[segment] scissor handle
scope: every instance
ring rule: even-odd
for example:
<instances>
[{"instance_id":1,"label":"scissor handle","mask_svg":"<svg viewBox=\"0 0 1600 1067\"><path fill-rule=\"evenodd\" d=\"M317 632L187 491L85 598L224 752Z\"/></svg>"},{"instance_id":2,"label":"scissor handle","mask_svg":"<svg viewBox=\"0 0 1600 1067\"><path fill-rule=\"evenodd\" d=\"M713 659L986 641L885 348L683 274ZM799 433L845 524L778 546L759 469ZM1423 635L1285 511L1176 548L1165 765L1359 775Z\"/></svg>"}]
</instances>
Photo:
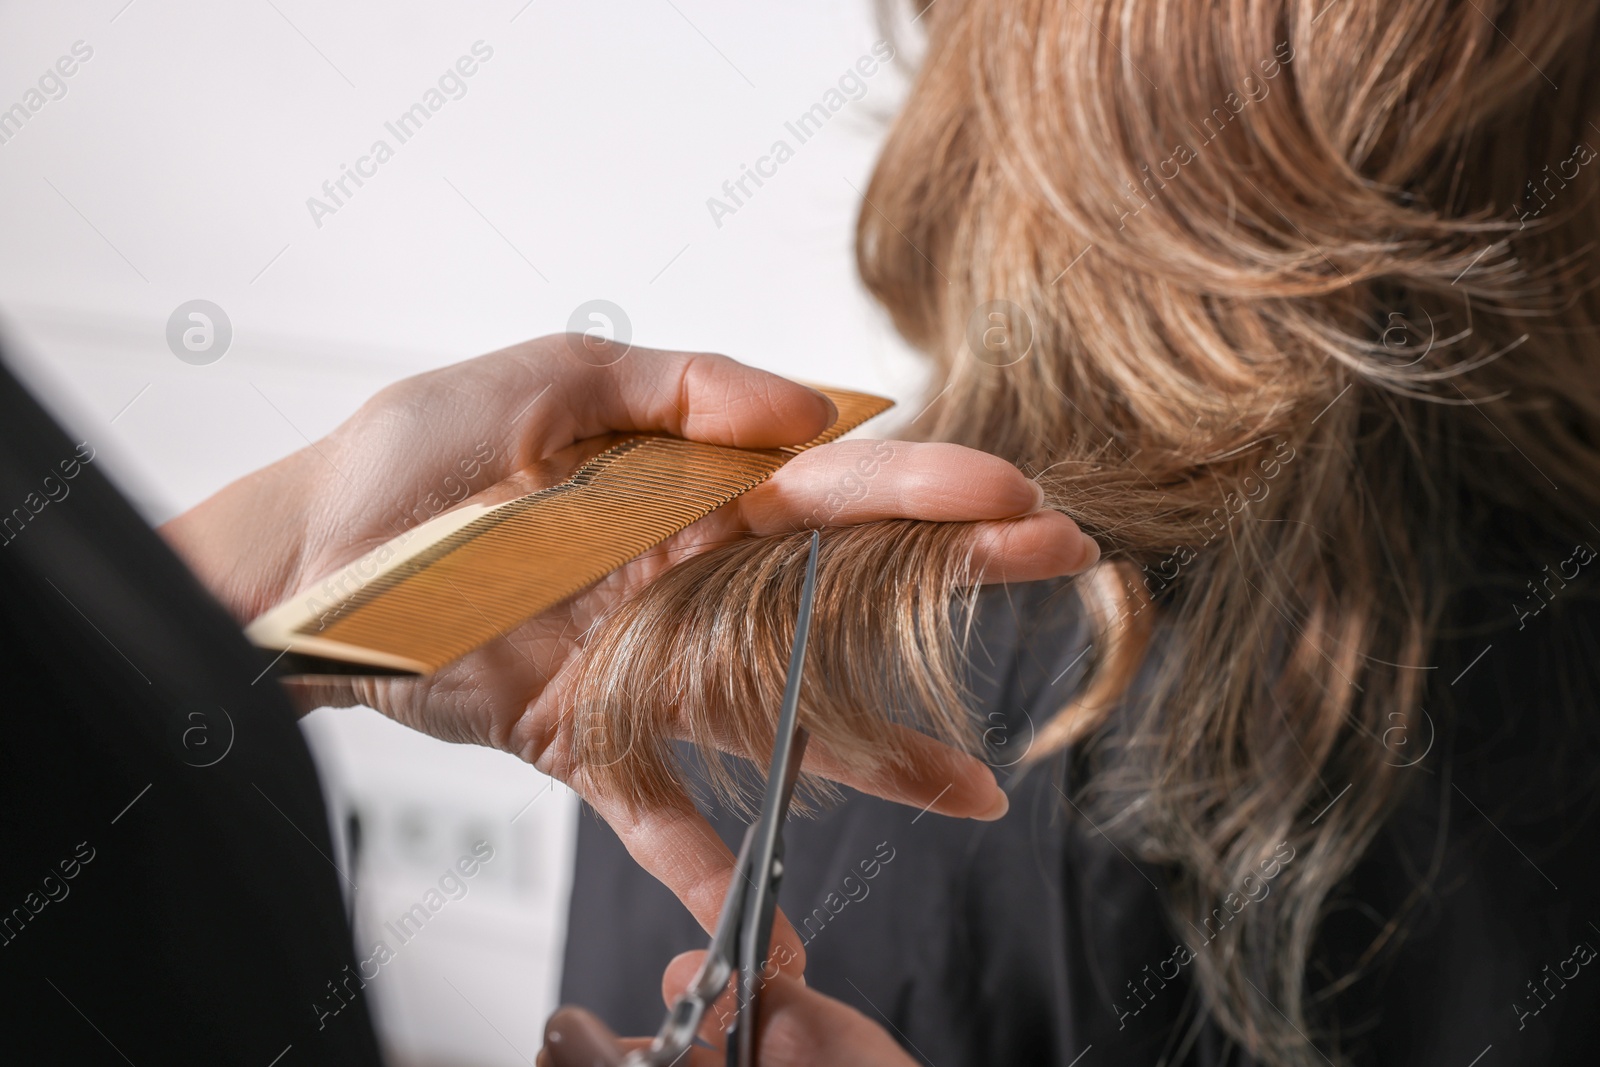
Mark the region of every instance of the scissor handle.
<instances>
[{"instance_id":1,"label":"scissor handle","mask_svg":"<svg viewBox=\"0 0 1600 1067\"><path fill-rule=\"evenodd\" d=\"M737 1011L728 1033L727 1052L729 1067L755 1067L762 987L769 978L764 972L768 959L779 891L784 871L784 848L781 819L786 815L809 736L807 730L796 728L784 773L779 821L776 825L767 878L753 889L753 898L747 895L741 945Z\"/></svg>"},{"instance_id":2,"label":"scissor handle","mask_svg":"<svg viewBox=\"0 0 1600 1067\"><path fill-rule=\"evenodd\" d=\"M623 1060L624 1067L675 1067L695 1041L705 1014L727 988L728 981L738 968L741 934L753 875L751 857L757 825L753 823L746 832L713 937L699 971L686 990L673 1003L652 1042L646 1049L636 1050Z\"/></svg>"}]
</instances>

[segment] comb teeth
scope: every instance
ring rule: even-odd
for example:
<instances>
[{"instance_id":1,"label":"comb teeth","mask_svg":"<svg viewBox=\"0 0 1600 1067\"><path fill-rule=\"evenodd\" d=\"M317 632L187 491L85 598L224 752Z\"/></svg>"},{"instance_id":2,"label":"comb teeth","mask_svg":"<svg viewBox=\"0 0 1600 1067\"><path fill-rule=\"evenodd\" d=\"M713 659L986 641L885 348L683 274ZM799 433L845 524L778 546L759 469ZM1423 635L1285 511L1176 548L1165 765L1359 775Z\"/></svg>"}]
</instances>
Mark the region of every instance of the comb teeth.
<instances>
[{"instance_id":1,"label":"comb teeth","mask_svg":"<svg viewBox=\"0 0 1600 1067\"><path fill-rule=\"evenodd\" d=\"M297 662L320 659L387 672L431 673L583 589L762 482L800 452L835 439L891 406L891 401L867 394L824 388L840 415L826 431L806 444L767 450L737 449L655 434L629 435L595 455L560 483L494 506L468 504L420 526L319 584L318 590L335 591L321 599L313 589L285 601L250 624L246 634L259 646L294 653Z\"/></svg>"}]
</instances>

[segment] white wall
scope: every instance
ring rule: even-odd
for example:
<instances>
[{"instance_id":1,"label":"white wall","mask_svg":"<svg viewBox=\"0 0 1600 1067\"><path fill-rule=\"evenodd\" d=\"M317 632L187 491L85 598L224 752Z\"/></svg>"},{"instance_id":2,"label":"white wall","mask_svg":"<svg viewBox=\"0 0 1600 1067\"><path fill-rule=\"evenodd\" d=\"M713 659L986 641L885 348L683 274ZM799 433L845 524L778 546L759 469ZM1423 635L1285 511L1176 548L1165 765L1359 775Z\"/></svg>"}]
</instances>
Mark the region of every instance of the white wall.
<instances>
[{"instance_id":1,"label":"white wall","mask_svg":"<svg viewBox=\"0 0 1600 1067\"><path fill-rule=\"evenodd\" d=\"M885 121L904 92L906 66L881 70L804 145L783 125L816 103L879 37L869 0L792 4L689 0L564 4L550 0L447 3L285 0L99 0L78 4L0 5L0 108L44 101L0 147L0 311L10 360L95 447L153 522L169 517L237 476L326 432L377 387L400 376L563 328L579 303L604 297L626 309L637 343L720 350L782 373L909 396L918 370L853 279L852 218ZM438 744L364 712L322 712L306 723L338 804L356 804L368 820L371 865L362 879L364 923L404 910L459 852L463 834L489 834L498 856L466 898L452 904L372 986L387 1041L414 1062L518 1064L532 1059L551 1003L574 809L571 798L510 757ZM199 297L222 306L235 331L230 350L210 366L183 363L167 349L164 325L176 306ZM405 145L383 129L479 40L494 54ZM395 154L319 228L305 202L382 137ZM782 138L795 154L719 228L705 202ZM55 100L27 93L78 41L91 50Z\"/></svg>"}]
</instances>

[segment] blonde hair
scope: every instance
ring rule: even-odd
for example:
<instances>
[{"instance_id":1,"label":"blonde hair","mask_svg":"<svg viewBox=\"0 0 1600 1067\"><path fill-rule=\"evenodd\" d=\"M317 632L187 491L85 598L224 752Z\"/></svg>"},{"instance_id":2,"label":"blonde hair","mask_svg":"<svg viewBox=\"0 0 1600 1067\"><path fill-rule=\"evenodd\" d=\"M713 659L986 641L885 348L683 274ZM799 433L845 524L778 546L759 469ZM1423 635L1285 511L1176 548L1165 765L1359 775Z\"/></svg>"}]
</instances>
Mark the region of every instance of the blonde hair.
<instances>
[{"instance_id":1,"label":"blonde hair","mask_svg":"<svg viewBox=\"0 0 1600 1067\"><path fill-rule=\"evenodd\" d=\"M1023 466L1107 551L1076 588L1097 628L1090 675L1033 746L1034 762L1070 747L1088 773L1077 801L1115 839L1170 870L1174 926L1198 925L1287 841L1296 849L1268 899L1235 917L1193 964L1206 1008L1232 1038L1266 1064L1323 1063L1308 1034L1339 1056L1320 1010L1352 977L1310 991L1306 975L1324 906L1400 799L1408 775L1382 738L1419 719L1438 622L1488 514L1515 511L1546 530L1576 532L1600 502L1600 384L1591 353L1599 304L1579 272L1599 231L1590 140L1597 116L1595 7L1551 0L1077 0L946 0L925 10L929 49L907 106L892 128L858 220L858 258L864 281L935 368L919 435L992 451ZM685 721L696 744L764 760L795 609L800 536L730 544L678 567L600 624L574 691L578 712L612 728L578 755L602 787L660 800L681 781L668 739ZM904 759L892 724L911 724L972 748L977 735L959 689L969 575L960 527L890 522L827 533L803 715L820 743L864 769ZM981 339L997 323L1012 340L1001 359ZM713 759L712 784L737 794L735 772Z\"/></svg>"}]
</instances>

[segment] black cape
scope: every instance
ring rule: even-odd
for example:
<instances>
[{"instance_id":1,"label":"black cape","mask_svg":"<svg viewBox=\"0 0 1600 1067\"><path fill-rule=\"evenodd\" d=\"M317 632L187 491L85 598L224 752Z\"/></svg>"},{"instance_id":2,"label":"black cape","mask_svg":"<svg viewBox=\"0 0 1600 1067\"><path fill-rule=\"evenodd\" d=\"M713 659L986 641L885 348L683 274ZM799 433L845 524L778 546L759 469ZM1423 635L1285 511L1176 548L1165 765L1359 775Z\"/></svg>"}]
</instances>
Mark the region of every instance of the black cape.
<instances>
[{"instance_id":1,"label":"black cape","mask_svg":"<svg viewBox=\"0 0 1600 1067\"><path fill-rule=\"evenodd\" d=\"M1513 583L1488 583L1459 598L1431 675L1459 708L1452 727L1429 718L1426 733L1394 746L1398 763L1416 760L1414 789L1330 906L1311 972L1315 985L1344 973L1388 919L1407 909L1403 933L1355 985L1336 997L1321 1048L1340 1063L1452 1067L1600 1062L1600 960L1584 962L1600 945L1600 823L1596 817L1595 675L1600 669L1600 607L1575 585L1520 628L1513 605L1536 603ZM1207 930L1173 930L1161 904L1170 872L1136 862L1070 808L1069 759L1020 774L999 769L1013 802L1008 816L992 825L955 821L856 794L815 820L790 821L781 905L807 941L808 984L886 1026L915 1059L937 1065L1250 1064L1201 1009L1184 953L1205 951ZM609 829L590 815L580 827L562 999L593 1009L620 1033L652 1034L662 1018L659 977L669 958L707 940L675 898L638 870ZM1088 636L1074 598L1056 583L985 592L971 677L997 766L1014 762L1075 680ZM735 847L743 827L713 809L718 831Z\"/></svg>"}]
</instances>

